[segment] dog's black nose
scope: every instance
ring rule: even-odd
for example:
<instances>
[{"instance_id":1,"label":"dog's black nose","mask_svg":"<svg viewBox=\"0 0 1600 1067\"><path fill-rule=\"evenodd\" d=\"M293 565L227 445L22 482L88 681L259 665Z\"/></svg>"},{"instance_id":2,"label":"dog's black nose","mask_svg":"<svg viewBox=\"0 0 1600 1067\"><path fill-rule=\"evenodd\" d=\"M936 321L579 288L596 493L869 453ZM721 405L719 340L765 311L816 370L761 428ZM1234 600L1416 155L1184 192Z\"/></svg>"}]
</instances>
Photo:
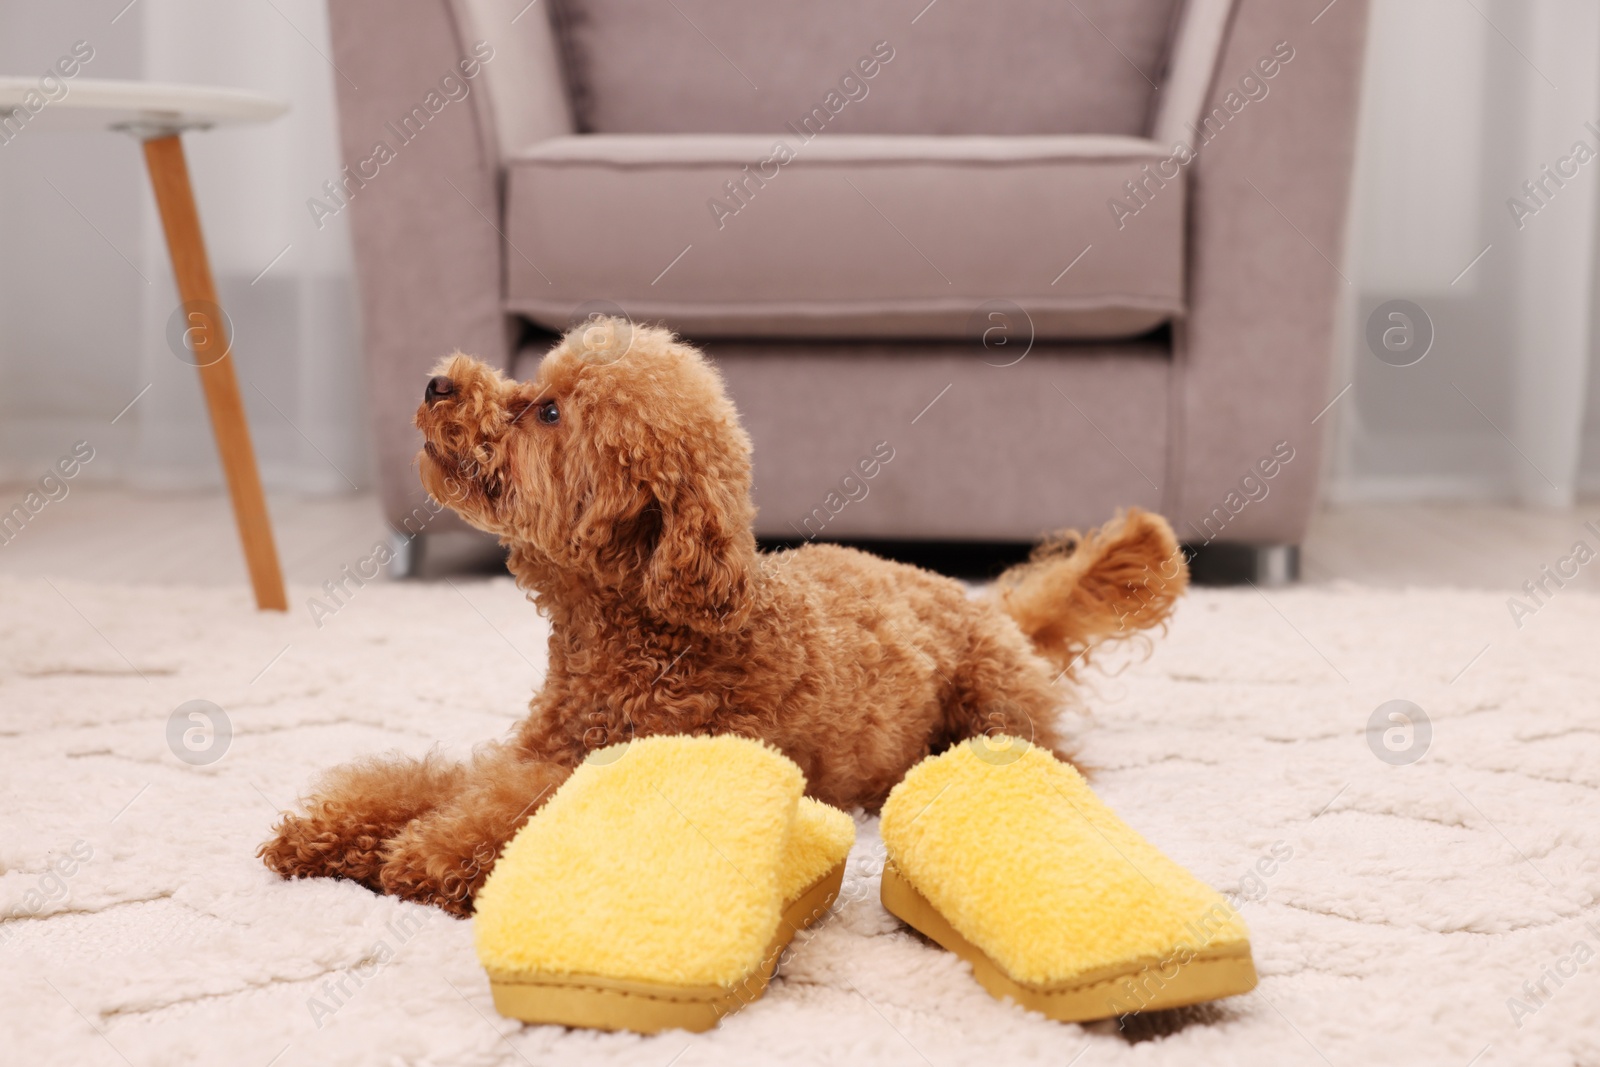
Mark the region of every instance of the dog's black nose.
<instances>
[{"instance_id":1,"label":"dog's black nose","mask_svg":"<svg viewBox=\"0 0 1600 1067\"><path fill-rule=\"evenodd\" d=\"M430 379L425 389L425 402L431 405L441 398L455 394L455 383L448 377L440 375Z\"/></svg>"}]
</instances>

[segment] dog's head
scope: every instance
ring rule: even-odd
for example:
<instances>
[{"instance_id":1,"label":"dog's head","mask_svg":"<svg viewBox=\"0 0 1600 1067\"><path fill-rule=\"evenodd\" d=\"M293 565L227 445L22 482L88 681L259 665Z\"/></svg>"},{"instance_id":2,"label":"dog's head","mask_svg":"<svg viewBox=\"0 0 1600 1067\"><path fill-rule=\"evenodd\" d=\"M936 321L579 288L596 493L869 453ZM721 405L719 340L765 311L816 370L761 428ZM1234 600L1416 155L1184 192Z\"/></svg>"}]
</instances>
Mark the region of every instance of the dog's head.
<instances>
[{"instance_id":1,"label":"dog's head","mask_svg":"<svg viewBox=\"0 0 1600 1067\"><path fill-rule=\"evenodd\" d=\"M660 329L597 318L572 331L544 358L534 381L515 382L479 361L457 353L440 363L414 420L426 439L418 464L427 491L476 527L493 533L518 550L599 586L637 597L654 618L710 632L741 624L756 558L750 498L750 443L715 371L699 352Z\"/></svg>"}]
</instances>

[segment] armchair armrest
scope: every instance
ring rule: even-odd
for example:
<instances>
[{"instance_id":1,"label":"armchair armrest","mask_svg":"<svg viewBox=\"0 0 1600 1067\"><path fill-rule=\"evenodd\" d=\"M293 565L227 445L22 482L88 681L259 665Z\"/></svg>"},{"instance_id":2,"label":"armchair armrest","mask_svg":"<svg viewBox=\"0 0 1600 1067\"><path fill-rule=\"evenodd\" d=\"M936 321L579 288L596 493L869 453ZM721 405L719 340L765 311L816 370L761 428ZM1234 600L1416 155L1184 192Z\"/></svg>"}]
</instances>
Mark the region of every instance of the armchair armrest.
<instances>
[{"instance_id":1,"label":"armchair armrest","mask_svg":"<svg viewBox=\"0 0 1600 1067\"><path fill-rule=\"evenodd\" d=\"M1314 10L1273 0L1238 0L1197 131L1189 232L1189 315L1176 328L1168 510L1184 541L1299 543L1315 503L1323 427L1313 420L1330 399L1329 375L1340 294L1351 282L1341 273L1367 17L1367 0L1339 0L1312 22ZM1263 57L1277 61L1276 75L1263 78ZM1276 473L1264 477L1262 460ZM1283 62L1285 45L1294 57Z\"/></svg>"},{"instance_id":2,"label":"armchair armrest","mask_svg":"<svg viewBox=\"0 0 1600 1067\"><path fill-rule=\"evenodd\" d=\"M350 216L362 308L364 360L381 497L387 520L399 531L459 529L452 514L433 515L410 468L421 438L410 422L429 368L456 348L507 369L518 327L503 311L504 259L500 161L502 139L571 131L543 4L512 23L516 10L497 0L329 0L342 169L324 203ZM527 91L496 100L494 90L510 85Z\"/></svg>"}]
</instances>

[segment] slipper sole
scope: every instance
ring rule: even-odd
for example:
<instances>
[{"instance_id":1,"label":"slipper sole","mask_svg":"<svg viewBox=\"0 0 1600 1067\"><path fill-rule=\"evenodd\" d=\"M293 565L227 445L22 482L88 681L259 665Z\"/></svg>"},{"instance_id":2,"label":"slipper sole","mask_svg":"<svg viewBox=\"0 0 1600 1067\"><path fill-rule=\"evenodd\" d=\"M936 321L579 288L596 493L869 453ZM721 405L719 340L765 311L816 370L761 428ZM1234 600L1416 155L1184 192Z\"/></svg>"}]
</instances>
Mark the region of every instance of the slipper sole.
<instances>
[{"instance_id":1,"label":"slipper sole","mask_svg":"<svg viewBox=\"0 0 1600 1067\"><path fill-rule=\"evenodd\" d=\"M842 859L785 906L775 935L759 966L743 980L731 986L694 986L627 980L591 975L488 972L494 1004L498 1013L530 1023L651 1033L674 1028L699 1033L715 1027L722 1018L761 997L777 968L780 956L798 933L821 920L839 894L846 862Z\"/></svg>"},{"instance_id":2,"label":"slipper sole","mask_svg":"<svg viewBox=\"0 0 1600 1067\"><path fill-rule=\"evenodd\" d=\"M995 960L960 934L891 861L882 872L880 896L884 907L903 922L969 963L979 984L996 999L1011 999L1024 1008L1059 1021L1080 1022L1191 1005L1247 992L1256 987L1257 979L1248 941L1206 947L1181 964L1172 959L1148 958L1130 960L1047 985L1026 984L1011 978Z\"/></svg>"}]
</instances>

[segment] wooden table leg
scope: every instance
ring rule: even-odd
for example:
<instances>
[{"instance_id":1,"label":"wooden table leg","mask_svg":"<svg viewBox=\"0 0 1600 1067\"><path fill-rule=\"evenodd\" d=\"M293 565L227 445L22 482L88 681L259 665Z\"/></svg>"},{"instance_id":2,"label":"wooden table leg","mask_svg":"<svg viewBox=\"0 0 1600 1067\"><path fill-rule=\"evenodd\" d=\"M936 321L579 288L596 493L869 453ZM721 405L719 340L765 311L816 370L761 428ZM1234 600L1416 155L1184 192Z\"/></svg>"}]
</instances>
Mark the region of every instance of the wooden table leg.
<instances>
[{"instance_id":1,"label":"wooden table leg","mask_svg":"<svg viewBox=\"0 0 1600 1067\"><path fill-rule=\"evenodd\" d=\"M267 508L239 389L225 323L212 321L220 312L180 137L176 134L144 140L144 154L163 225L180 297L189 321L188 337L193 349L216 443L226 478L258 609L287 610L286 595Z\"/></svg>"}]
</instances>

